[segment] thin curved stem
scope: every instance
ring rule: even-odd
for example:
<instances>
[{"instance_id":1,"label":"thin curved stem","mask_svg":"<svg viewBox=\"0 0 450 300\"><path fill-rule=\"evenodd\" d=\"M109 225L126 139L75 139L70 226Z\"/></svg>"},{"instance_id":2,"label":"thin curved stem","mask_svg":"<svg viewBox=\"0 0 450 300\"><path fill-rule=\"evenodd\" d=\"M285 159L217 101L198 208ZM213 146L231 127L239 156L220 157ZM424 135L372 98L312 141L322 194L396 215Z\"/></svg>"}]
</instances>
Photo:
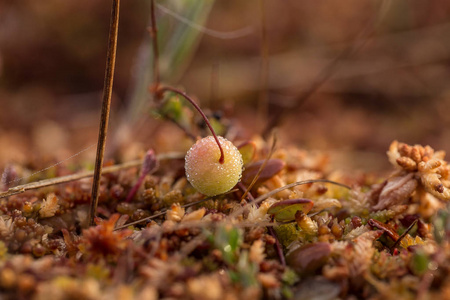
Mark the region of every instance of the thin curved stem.
<instances>
[{"instance_id":1,"label":"thin curved stem","mask_svg":"<svg viewBox=\"0 0 450 300\"><path fill-rule=\"evenodd\" d=\"M229 219L237 217L237 216L245 211L249 206L250 205L257 204L272 196L281 191L287 189L300 185L306 184L323 182L324 183L329 183L346 188L347 189L351 190L351 187L341 183L326 179L314 179L310 180L298 181L284 186L271 191L259 197L250 203L248 203L235 211L231 214L229 215Z\"/></svg>"},{"instance_id":2,"label":"thin curved stem","mask_svg":"<svg viewBox=\"0 0 450 300\"><path fill-rule=\"evenodd\" d=\"M167 91L170 91L177 94L182 96L192 104L199 113L200 113L211 132L220 150L221 154L219 161L222 165L224 162L224 152L215 132L207 117L202 110L198 104L189 96L184 92L175 88L167 86L166 86L159 88L157 91L158 94L162 94Z\"/></svg>"},{"instance_id":3,"label":"thin curved stem","mask_svg":"<svg viewBox=\"0 0 450 300\"><path fill-rule=\"evenodd\" d=\"M209 128L220 150L221 155L219 159L219 163L224 164L224 152L215 132L206 116L201 109L195 102L192 98L191 98L185 93L175 88L171 87L160 87L160 79L159 58L159 54L158 41L155 11L155 5L154 0L151 0L150 4L151 6L151 23L150 34L153 41L153 58L154 78L155 82L153 88L153 95L156 100L161 100L164 92L166 91L170 91L180 95L190 102L201 115L205 121L206 124Z\"/></svg>"},{"instance_id":4,"label":"thin curved stem","mask_svg":"<svg viewBox=\"0 0 450 300\"><path fill-rule=\"evenodd\" d=\"M122 229L147 221L154 219L163 215L166 214L167 210L170 210L167 208L161 211L161 212L145 218L140 219L136 221L131 222L118 227L114 228L114 231ZM203 199L193 202L183 205L180 207L185 208L190 207L204 202L213 199L213 197L208 197ZM237 190L238 189L234 189L230 191L225 194L230 194L236 192Z\"/></svg>"}]
</instances>

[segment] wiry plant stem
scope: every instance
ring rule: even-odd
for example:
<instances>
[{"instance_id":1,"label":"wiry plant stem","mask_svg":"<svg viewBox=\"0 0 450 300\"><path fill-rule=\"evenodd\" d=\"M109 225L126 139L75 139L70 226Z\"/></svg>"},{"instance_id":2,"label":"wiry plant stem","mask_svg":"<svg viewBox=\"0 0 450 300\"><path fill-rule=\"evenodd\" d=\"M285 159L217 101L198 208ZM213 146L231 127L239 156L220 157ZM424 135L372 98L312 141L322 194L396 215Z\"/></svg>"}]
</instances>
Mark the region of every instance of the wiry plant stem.
<instances>
[{"instance_id":1,"label":"wiry plant stem","mask_svg":"<svg viewBox=\"0 0 450 300\"><path fill-rule=\"evenodd\" d=\"M150 5L151 23L151 27L149 30L153 43L152 42L153 48L153 62L154 84L154 94L155 98L158 98L155 100L159 100L158 94L157 92L160 84L160 80L159 57L158 37L157 32L158 34L156 22L155 7L154 0L151 0Z\"/></svg>"},{"instance_id":2,"label":"wiry plant stem","mask_svg":"<svg viewBox=\"0 0 450 300\"><path fill-rule=\"evenodd\" d=\"M259 203L272 196L279 192L299 185L315 183L321 182L334 184L345 188L351 190L351 187L347 186L347 185L326 179L314 179L310 180L298 181L284 186L271 191L257 198L253 201L249 203L248 203L235 211L228 216L228 220L236 217L242 213L251 205Z\"/></svg>"},{"instance_id":3,"label":"wiry plant stem","mask_svg":"<svg viewBox=\"0 0 450 300\"><path fill-rule=\"evenodd\" d=\"M157 93L162 95L165 91L170 91L177 94L182 96L195 107L196 110L200 113L211 132L218 146L221 153L221 155L219 161L222 165L224 162L224 152L215 132L207 117L197 103L190 97L184 92L175 88L167 86L165 86L158 89Z\"/></svg>"},{"instance_id":4,"label":"wiry plant stem","mask_svg":"<svg viewBox=\"0 0 450 300\"><path fill-rule=\"evenodd\" d=\"M275 149L277 139L276 132L277 131L274 131L272 144L271 149L268 155L261 166L260 167L257 173L250 184L247 189L244 193L241 198L241 200L245 199L245 198L249 192L251 190L258 179L260 175L265 168Z\"/></svg>"},{"instance_id":5,"label":"wiry plant stem","mask_svg":"<svg viewBox=\"0 0 450 300\"><path fill-rule=\"evenodd\" d=\"M105 74L101 115L99 132L95 167L90 209L89 225L95 225L94 221L98 203L99 190L102 167L105 148L111 100L116 55L118 31L119 15L120 0L113 0L112 5L110 27L107 55L107 60Z\"/></svg>"},{"instance_id":6,"label":"wiry plant stem","mask_svg":"<svg viewBox=\"0 0 450 300\"><path fill-rule=\"evenodd\" d=\"M419 219L416 219L406 230L395 242L390 249L391 251L392 252L393 252L395 248L399 245L401 241L412 229L417 223Z\"/></svg>"},{"instance_id":7,"label":"wiry plant stem","mask_svg":"<svg viewBox=\"0 0 450 300\"><path fill-rule=\"evenodd\" d=\"M275 238L275 248L280 260L280 262L282 265L282 266L286 267L286 259L283 252L282 247L279 241L275 231L272 226L268 226L265 228L267 228L271 236Z\"/></svg>"},{"instance_id":8,"label":"wiry plant stem","mask_svg":"<svg viewBox=\"0 0 450 300\"><path fill-rule=\"evenodd\" d=\"M163 87L160 87L160 81L159 58L158 39L156 21L154 0L151 0L151 26L150 31L151 37L153 41L153 53L154 83L152 91L155 99L158 101L162 99L164 92L169 91L173 92L182 96L191 103L204 119L206 124L209 128L220 150L221 155L219 161L222 165L224 162L224 152L218 139L217 136L208 119L196 102L185 93L175 88L167 86Z\"/></svg>"},{"instance_id":9,"label":"wiry plant stem","mask_svg":"<svg viewBox=\"0 0 450 300\"><path fill-rule=\"evenodd\" d=\"M121 226L116 227L114 230L118 230L122 229L147 221L151 220L163 215L167 213L168 208L162 210L162 211L151 216L128 223ZM185 208L193 206L204 202L213 199L213 197L209 197L200 200L183 205L180 207ZM237 191L237 189L234 189L224 194L229 194L233 193Z\"/></svg>"},{"instance_id":10,"label":"wiry plant stem","mask_svg":"<svg viewBox=\"0 0 450 300\"><path fill-rule=\"evenodd\" d=\"M260 120L264 122L267 120L268 110L268 90L269 68L269 49L268 45L267 24L267 12L265 0L260 0L261 20L261 41L260 45L261 53L260 78L260 90L258 110L259 114Z\"/></svg>"},{"instance_id":11,"label":"wiry plant stem","mask_svg":"<svg viewBox=\"0 0 450 300\"><path fill-rule=\"evenodd\" d=\"M17 186L10 188L6 191L0 193L0 199L25 192L29 190L32 190L55 185L57 184L61 184L86 178L93 177L95 173L92 171L84 171L78 173L54 178L46 179ZM143 159L139 160L136 160L117 165L109 166L102 169L102 174L116 172L124 169L141 166L143 163ZM174 153L169 153L157 155L157 160L183 159L185 157L185 153L172 152Z\"/></svg>"}]
</instances>

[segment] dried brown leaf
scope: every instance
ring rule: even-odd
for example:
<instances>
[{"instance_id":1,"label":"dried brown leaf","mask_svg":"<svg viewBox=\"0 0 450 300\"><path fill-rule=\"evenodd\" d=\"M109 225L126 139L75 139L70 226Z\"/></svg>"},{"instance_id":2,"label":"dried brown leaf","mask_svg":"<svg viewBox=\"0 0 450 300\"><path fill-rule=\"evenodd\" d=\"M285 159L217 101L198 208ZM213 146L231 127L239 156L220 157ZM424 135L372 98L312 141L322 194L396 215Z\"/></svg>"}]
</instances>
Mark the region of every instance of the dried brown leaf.
<instances>
[{"instance_id":1,"label":"dried brown leaf","mask_svg":"<svg viewBox=\"0 0 450 300\"><path fill-rule=\"evenodd\" d=\"M373 206L373 210L380 210L385 209L393 205L403 204L406 200L410 197L417 187L418 183L414 177L413 173L410 173L405 176L393 177L388 179L387 183L383 188L378 199L377 205Z\"/></svg>"},{"instance_id":2,"label":"dried brown leaf","mask_svg":"<svg viewBox=\"0 0 450 300\"><path fill-rule=\"evenodd\" d=\"M285 164L282 160L278 159L270 159L267 163L265 168L261 172L259 177L254 186L256 186L271 178L280 172L284 168ZM244 170L241 181L246 186L250 184L258 172L261 166L265 162L262 160L251 164Z\"/></svg>"}]
</instances>

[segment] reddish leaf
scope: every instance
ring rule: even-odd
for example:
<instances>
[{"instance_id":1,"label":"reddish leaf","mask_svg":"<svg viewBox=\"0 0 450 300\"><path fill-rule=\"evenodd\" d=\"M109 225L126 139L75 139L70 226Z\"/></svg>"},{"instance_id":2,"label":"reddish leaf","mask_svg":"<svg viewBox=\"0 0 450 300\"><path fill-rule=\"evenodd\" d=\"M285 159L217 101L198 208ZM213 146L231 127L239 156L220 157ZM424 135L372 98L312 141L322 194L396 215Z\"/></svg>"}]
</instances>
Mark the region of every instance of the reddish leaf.
<instances>
[{"instance_id":1,"label":"reddish leaf","mask_svg":"<svg viewBox=\"0 0 450 300\"><path fill-rule=\"evenodd\" d=\"M369 219L368 224L373 227L380 229L388 235L392 240L397 241L399 238L399 234L392 228L390 226L379 221L374 219Z\"/></svg>"},{"instance_id":2,"label":"reddish leaf","mask_svg":"<svg viewBox=\"0 0 450 300\"><path fill-rule=\"evenodd\" d=\"M269 159L265 167L260 174L260 175L255 184L256 186L271 178L281 171L285 167L285 162L279 159ZM258 172L261 166L264 162L264 160L260 160L247 166L244 171L242 177L242 183L247 186L250 184Z\"/></svg>"}]
</instances>

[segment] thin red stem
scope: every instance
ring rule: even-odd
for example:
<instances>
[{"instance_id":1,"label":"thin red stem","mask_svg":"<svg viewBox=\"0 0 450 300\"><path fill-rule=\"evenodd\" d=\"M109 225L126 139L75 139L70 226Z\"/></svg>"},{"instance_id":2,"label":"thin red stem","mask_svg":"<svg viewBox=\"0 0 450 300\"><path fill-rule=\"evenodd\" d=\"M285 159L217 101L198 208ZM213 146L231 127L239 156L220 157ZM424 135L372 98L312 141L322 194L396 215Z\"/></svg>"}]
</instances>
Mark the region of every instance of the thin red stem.
<instances>
[{"instance_id":1,"label":"thin red stem","mask_svg":"<svg viewBox=\"0 0 450 300\"><path fill-rule=\"evenodd\" d=\"M220 150L221 154L219 161L222 165L224 162L224 152L215 132L208 119L202 110L195 101L191 98L184 92L175 88L167 86L165 86L158 89L157 93L162 95L165 91L170 91L177 94L182 96L192 104L199 113L200 113L211 132Z\"/></svg>"},{"instance_id":2,"label":"thin red stem","mask_svg":"<svg viewBox=\"0 0 450 300\"><path fill-rule=\"evenodd\" d=\"M126 202L131 202L131 201L144 181L146 175L151 173L155 171L158 167L158 161L154 152L151 148L147 152L144 159L141 170L141 174L138 179L136 183L133 187L129 193L127 197Z\"/></svg>"},{"instance_id":3,"label":"thin red stem","mask_svg":"<svg viewBox=\"0 0 450 300\"><path fill-rule=\"evenodd\" d=\"M160 87L160 81L159 58L159 53L157 35L157 30L156 21L154 0L151 0L150 4L151 6L151 25L150 32L153 42L153 58L154 80L155 82L153 91L155 99L160 100L164 92L169 91L173 92L182 96L191 103L202 116L210 130L220 150L221 154L219 161L222 165L224 162L224 152L222 148L215 132L206 116L198 105L185 93L179 90L172 87Z\"/></svg>"},{"instance_id":4,"label":"thin red stem","mask_svg":"<svg viewBox=\"0 0 450 300\"><path fill-rule=\"evenodd\" d=\"M126 202L131 202L133 198L137 192L139 188L142 184L147 174L146 173L142 173L139 177L136 183L130 191L125 201Z\"/></svg>"}]
</instances>

